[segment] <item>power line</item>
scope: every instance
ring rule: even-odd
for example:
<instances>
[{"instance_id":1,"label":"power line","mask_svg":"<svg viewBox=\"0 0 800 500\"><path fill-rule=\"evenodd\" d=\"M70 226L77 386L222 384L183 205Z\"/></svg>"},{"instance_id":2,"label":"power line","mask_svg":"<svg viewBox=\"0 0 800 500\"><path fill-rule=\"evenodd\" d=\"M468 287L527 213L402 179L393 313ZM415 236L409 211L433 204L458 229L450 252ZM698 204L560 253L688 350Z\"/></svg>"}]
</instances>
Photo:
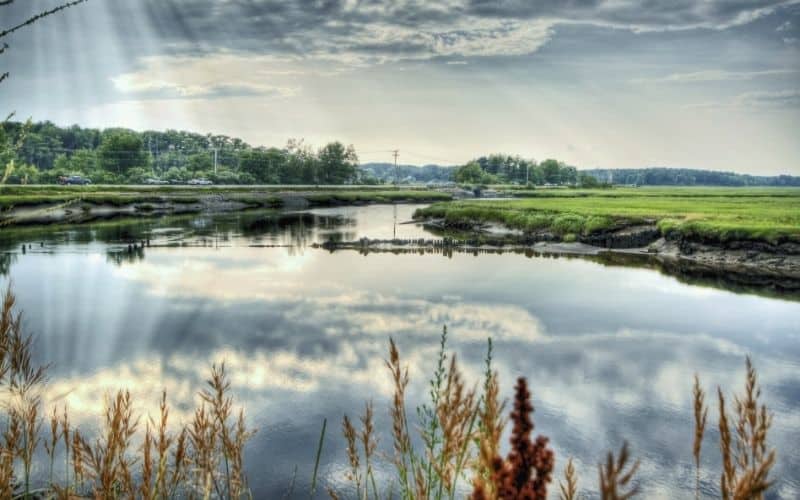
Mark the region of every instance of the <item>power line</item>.
<instances>
[{"instance_id":1,"label":"power line","mask_svg":"<svg viewBox=\"0 0 800 500\"><path fill-rule=\"evenodd\" d=\"M409 150L404 150L404 153L413 157L429 160L433 160L445 164L453 164L454 162L450 159L444 159L429 155L425 154L421 154L408 151Z\"/></svg>"}]
</instances>

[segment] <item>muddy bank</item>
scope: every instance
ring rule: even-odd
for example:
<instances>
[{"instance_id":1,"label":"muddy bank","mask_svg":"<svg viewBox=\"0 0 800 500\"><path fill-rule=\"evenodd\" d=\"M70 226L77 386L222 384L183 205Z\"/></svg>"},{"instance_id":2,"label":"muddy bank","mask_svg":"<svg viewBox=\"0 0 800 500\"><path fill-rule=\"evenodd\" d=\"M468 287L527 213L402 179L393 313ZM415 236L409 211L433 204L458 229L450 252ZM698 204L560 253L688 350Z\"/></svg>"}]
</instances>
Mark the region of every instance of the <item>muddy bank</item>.
<instances>
[{"instance_id":1,"label":"muddy bank","mask_svg":"<svg viewBox=\"0 0 800 500\"><path fill-rule=\"evenodd\" d=\"M21 226L59 224L77 224L122 217L147 217L204 212L208 211L217 212L241 210L260 205L240 200L231 199L218 195L208 195L199 197L171 196L138 198L121 196L105 202L80 198L49 203L24 204L17 206L12 205L5 208L0 214L0 226Z\"/></svg>"},{"instance_id":2,"label":"muddy bank","mask_svg":"<svg viewBox=\"0 0 800 500\"><path fill-rule=\"evenodd\" d=\"M59 223L77 224L123 217L148 217L194 213L216 213L246 210L256 208L276 208L298 210L314 207L349 205L365 205L375 203L416 203L442 200L442 193L431 192L428 199L423 192L405 196L403 192L385 193L331 193L315 191L263 192L249 191L206 194L195 196L183 194L167 194L160 196L119 195L103 200L78 197L71 199L48 202L26 203L22 199L18 205L11 204L0 208L0 227L11 226L47 225Z\"/></svg>"},{"instance_id":3,"label":"muddy bank","mask_svg":"<svg viewBox=\"0 0 800 500\"><path fill-rule=\"evenodd\" d=\"M353 241L329 241L315 246L329 251L342 250L355 250L365 254L372 252L417 253L437 253L447 256L457 253L492 253L513 252L534 255L554 255L591 258L612 265L636 265L655 268L667 274L687 279L699 279L722 284L726 287L743 287L755 289L773 290L779 293L800 293L800 253L794 244L766 245L755 242L751 246L744 242L731 242L725 247L665 238L654 232L654 226L637 226L615 230L605 234L568 242L551 233L523 234L512 231L501 233L496 229L431 239L391 240L362 239Z\"/></svg>"}]
</instances>

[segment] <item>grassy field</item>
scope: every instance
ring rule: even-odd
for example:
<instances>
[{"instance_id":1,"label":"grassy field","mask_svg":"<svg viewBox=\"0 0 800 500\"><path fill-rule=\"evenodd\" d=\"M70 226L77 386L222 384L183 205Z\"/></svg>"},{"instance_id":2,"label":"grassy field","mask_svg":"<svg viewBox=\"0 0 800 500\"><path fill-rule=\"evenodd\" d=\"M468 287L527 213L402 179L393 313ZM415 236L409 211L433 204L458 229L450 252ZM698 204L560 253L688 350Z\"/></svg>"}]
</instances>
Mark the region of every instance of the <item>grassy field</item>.
<instances>
[{"instance_id":1,"label":"grassy field","mask_svg":"<svg viewBox=\"0 0 800 500\"><path fill-rule=\"evenodd\" d=\"M476 200L439 203L418 211L417 217L443 218L450 223L494 222L525 231L549 230L562 236L591 234L626 225L649 222L656 223L663 234L676 233L684 236L721 241L743 239L773 242L788 241L800 241L800 189L792 188L622 188L618 189L588 190L555 189L527 191L524 199L500 200Z\"/></svg>"}]
</instances>

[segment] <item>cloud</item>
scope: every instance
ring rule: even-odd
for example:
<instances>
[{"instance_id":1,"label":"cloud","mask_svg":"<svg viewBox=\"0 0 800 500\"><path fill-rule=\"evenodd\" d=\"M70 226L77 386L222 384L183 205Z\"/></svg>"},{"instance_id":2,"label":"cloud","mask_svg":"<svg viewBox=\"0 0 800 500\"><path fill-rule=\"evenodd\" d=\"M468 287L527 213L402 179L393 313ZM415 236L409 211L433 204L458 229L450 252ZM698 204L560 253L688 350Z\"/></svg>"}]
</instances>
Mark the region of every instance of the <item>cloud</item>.
<instances>
[{"instance_id":1,"label":"cloud","mask_svg":"<svg viewBox=\"0 0 800 500\"><path fill-rule=\"evenodd\" d=\"M296 89L244 83L240 84L184 85L169 81L159 80L139 80L137 74L125 74L112 79L115 87L123 93L136 94L138 98L168 99L183 98L190 99L209 98L265 96L291 96L296 94Z\"/></svg>"},{"instance_id":2,"label":"cloud","mask_svg":"<svg viewBox=\"0 0 800 500\"><path fill-rule=\"evenodd\" d=\"M556 19L561 22L578 22L610 26L638 31L663 31L693 29L697 28L724 29L749 23L782 7L794 4L796 0L746 0L738 2L728 2L721 0L713 0L705 2L671 2L660 4L630 0L615 1L611 0L592 0L583 2L571 1L548 0L541 2L531 2L524 0L472 0L468 2L470 12L481 15L502 18L547 18Z\"/></svg>"},{"instance_id":3,"label":"cloud","mask_svg":"<svg viewBox=\"0 0 800 500\"><path fill-rule=\"evenodd\" d=\"M301 70L284 67L277 59L264 57L258 58L219 54L212 56L201 57L191 56L156 56L145 58L140 64L137 70L119 75L111 79L116 90L138 98L153 99L205 99L231 97L290 97L299 93L299 87L290 85L275 85L269 81L280 79L284 81Z\"/></svg>"},{"instance_id":4,"label":"cloud","mask_svg":"<svg viewBox=\"0 0 800 500\"><path fill-rule=\"evenodd\" d=\"M735 104L749 106L795 106L800 105L800 89L791 89L793 90L771 91L758 91L750 92L738 95L734 100Z\"/></svg>"},{"instance_id":5,"label":"cloud","mask_svg":"<svg viewBox=\"0 0 800 500\"><path fill-rule=\"evenodd\" d=\"M789 89L777 91L755 91L743 93L727 100L693 104L684 106L685 109L699 109L742 108L783 108L800 106L800 89Z\"/></svg>"},{"instance_id":6,"label":"cloud","mask_svg":"<svg viewBox=\"0 0 800 500\"><path fill-rule=\"evenodd\" d=\"M787 20L776 28L776 31L779 32L787 31L792 28L792 22Z\"/></svg>"},{"instance_id":7,"label":"cloud","mask_svg":"<svg viewBox=\"0 0 800 500\"><path fill-rule=\"evenodd\" d=\"M179 53L206 53L226 50L276 54L289 57L329 59L348 64L373 64L406 59L426 59L444 56L495 56L533 53L549 41L554 26L561 24L585 24L625 29L637 32L683 30L701 28L717 30L747 24L797 0L745 0L733 3L721 0L702 2L672 2L656 6L630 0L555 1L532 2L520 0L442 0L435 2L416 0L377 1L343 0L244 1L214 2L207 0L145 0L133 5L122 2L110 2L105 5L111 19L140 18L139 25L150 26L155 36L167 43L170 50ZM139 35L124 25L120 27L120 36Z\"/></svg>"},{"instance_id":8,"label":"cloud","mask_svg":"<svg viewBox=\"0 0 800 500\"><path fill-rule=\"evenodd\" d=\"M757 71L731 71L716 69L684 73L675 73L661 77L649 78L641 78L632 80L632 83L642 84L643 83L690 83L751 80L758 78L784 75L797 73L799 70L789 69L777 69Z\"/></svg>"}]
</instances>

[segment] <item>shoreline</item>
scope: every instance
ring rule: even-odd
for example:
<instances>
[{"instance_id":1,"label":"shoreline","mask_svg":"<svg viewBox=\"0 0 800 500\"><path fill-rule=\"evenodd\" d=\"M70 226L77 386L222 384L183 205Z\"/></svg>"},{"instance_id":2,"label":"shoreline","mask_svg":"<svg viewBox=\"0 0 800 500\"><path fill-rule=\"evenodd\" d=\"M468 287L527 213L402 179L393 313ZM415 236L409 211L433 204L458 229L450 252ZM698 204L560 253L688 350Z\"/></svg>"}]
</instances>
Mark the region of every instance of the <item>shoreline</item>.
<instances>
[{"instance_id":1,"label":"shoreline","mask_svg":"<svg viewBox=\"0 0 800 500\"><path fill-rule=\"evenodd\" d=\"M365 205L383 203L430 203L453 199L447 192L416 190L341 190L259 191L225 190L193 193L187 189L164 193L76 193L70 196L59 196L52 199L27 199L19 197L18 201L13 198L0 207L0 227L46 226L53 224L81 224L123 217L153 217L197 213L218 213L242 211L261 208L298 210L310 208L332 206Z\"/></svg>"},{"instance_id":2,"label":"shoreline","mask_svg":"<svg viewBox=\"0 0 800 500\"><path fill-rule=\"evenodd\" d=\"M512 233L497 235L494 227L495 235L477 232L468 233L463 237L444 237L436 239L385 240L364 238L352 241L315 243L312 247L330 251L353 250L365 255L371 253L407 253L451 255L455 253L478 254L520 253L530 256L559 256L581 258L600 261L605 264L657 268L665 274L690 279L699 279L717 282L734 287L769 290L779 293L800 294L800 254L775 254L742 249L734 250L715 247L693 245L691 253L685 251L687 244L660 237L647 246L607 247L592 245L581 241L569 242L550 240L546 241Z\"/></svg>"}]
</instances>

